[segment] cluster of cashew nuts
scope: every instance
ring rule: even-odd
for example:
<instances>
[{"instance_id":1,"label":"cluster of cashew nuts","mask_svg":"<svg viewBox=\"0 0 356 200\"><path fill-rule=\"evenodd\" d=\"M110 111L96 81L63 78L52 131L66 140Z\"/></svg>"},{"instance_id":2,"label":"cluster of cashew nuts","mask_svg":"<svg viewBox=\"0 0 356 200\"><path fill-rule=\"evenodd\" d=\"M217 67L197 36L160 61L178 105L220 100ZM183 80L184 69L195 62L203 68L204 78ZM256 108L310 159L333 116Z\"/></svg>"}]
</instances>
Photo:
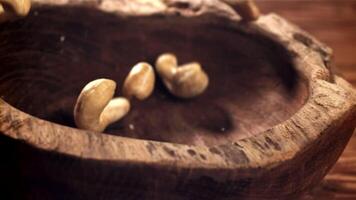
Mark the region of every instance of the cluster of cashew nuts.
<instances>
[{"instance_id":1,"label":"cluster of cashew nuts","mask_svg":"<svg viewBox=\"0 0 356 200\"><path fill-rule=\"evenodd\" d=\"M86 85L81 92L77 100L74 110L74 116L75 122L78 128L99 132L104 131L107 126L123 118L130 111L130 99L135 98L139 100L143 100L149 97L153 93L155 82L155 75L153 67L147 63L142 62L135 65L131 70L125 80L122 89L123 93L123 97L114 98L114 94L116 89L116 85L115 81L107 79L98 79L91 82ZM178 67L177 58L172 54L163 54L156 60L156 70L169 92L174 95L181 98L190 98L195 97L203 93L206 89L210 80L199 63L195 62L189 63Z\"/></svg>"},{"instance_id":2,"label":"cluster of cashew nuts","mask_svg":"<svg viewBox=\"0 0 356 200\"><path fill-rule=\"evenodd\" d=\"M10 20L18 17L22 17L26 16L29 12L31 7L31 0L0 0L0 22L2 22Z\"/></svg>"},{"instance_id":3,"label":"cluster of cashew nuts","mask_svg":"<svg viewBox=\"0 0 356 200\"><path fill-rule=\"evenodd\" d=\"M134 97L139 100L143 100L149 97L153 91L155 83L155 74L151 65L147 63L139 63L132 68L124 82L123 89L123 97L114 98L114 94L116 89L116 84L113 80L105 79L98 79L91 82L84 87L77 100L74 110L74 116L77 127L88 130L100 132L104 131L108 125L117 121L124 117L130 111L130 99ZM156 60L156 70L162 81L166 87L173 95L183 98L191 98L199 95L205 91L209 83L209 79L199 63L195 62L186 64L178 67L177 58L172 54L163 54ZM31 7L31 0L0 0L0 23L28 15ZM239 13L243 20L248 21L256 20L259 16L259 10L252 0L221 0L232 6Z\"/></svg>"}]
</instances>

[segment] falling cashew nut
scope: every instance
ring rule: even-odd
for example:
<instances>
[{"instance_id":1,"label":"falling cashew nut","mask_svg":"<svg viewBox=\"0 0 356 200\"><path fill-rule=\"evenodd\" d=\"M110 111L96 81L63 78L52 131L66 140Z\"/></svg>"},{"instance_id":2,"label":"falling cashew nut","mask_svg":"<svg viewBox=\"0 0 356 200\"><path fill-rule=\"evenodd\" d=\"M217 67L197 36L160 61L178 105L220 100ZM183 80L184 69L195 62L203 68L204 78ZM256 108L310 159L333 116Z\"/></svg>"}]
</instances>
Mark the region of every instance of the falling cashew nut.
<instances>
[{"instance_id":1,"label":"falling cashew nut","mask_svg":"<svg viewBox=\"0 0 356 200\"><path fill-rule=\"evenodd\" d=\"M9 19L17 17L22 17L26 16L29 12L31 7L31 0L0 0L0 22L9 20ZM11 10L7 9L7 7L11 8Z\"/></svg>"},{"instance_id":2,"label":"falling cashew nut","mask_svg":"<svg viewBox=\"0 0 356 200\"><path fill-rule=\"evenodd\" d=\"M127 98L132 99L130 98L135 97L140 100L143 100L149 97L152 93L154 88L155 82L155 76L153 68L150 64L144 62L140 62L134 66L128 75L124 82L123 89L123 95Z\"/></svg>"},{"instance_id":3,"label":"falling cashew nut","mask_svg":"<svg viewBox=\"0 0 356 200\"><path fill-rule=\"evenodd\" d=\"M97 79L87 84L81 92L77 100L74 110L74 117L77 127L83 129L93 131L100 132L104 131L106 127L110 124L115 122L119 120L123 117L129 112L130 108L130 102L125 98L120 97L113 99L116 87L116 83L112 80L106 79Z\"/></svg>"},{"instance_id":4,"label":"falling cashew nut","mask_svg":"<svg viewBox=\"0 0 356 200\"><path fill-rule=\"evenodd\" d=\"M254 21L258 19L260 15L260 11L257 6L255 2L252 0L221 0L224 2L232 6L237 12L241 17L243 20L248 21Z\"/></svg>"},{"instance_id":5,"label":"falling cashew nut","mask_svg":"<svg viewBox=\"0 0 356 200\"><path fill-rule=\"evenodd\" d=\"M156 69L158 73L161 77L165 85L170 92L174 95L178 97L185 98L191 98L199 95L203 93L206 89L209 83L209 79L207 75L204 71L199 63L195 62L190 63L179 66L177 60L176 56L172 54L166 53L159 56L156 62Z\"/></svg>"}]
</instances>

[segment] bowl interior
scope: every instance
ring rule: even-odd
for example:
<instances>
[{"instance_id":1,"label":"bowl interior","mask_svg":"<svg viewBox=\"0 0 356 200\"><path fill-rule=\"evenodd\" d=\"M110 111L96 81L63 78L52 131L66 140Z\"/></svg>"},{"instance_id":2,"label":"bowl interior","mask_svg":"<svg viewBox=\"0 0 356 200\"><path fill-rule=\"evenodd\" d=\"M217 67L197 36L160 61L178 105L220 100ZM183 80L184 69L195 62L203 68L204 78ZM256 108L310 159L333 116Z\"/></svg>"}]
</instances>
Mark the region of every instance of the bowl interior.
<instances>
[{"instance_id":1,"label":"bowl interior","mask_svg":"<svg viewBox=\"0 0 356 200\"><path fill-rule=\"evenodd\" d=\"M131 67L138 62L145 61L153 64L160 53L172 52L177 55L180 63L199 61L210 76L210 85L204 94L196 98L188 100L179 99L170 95L158 77L153 96L144 101L132 100L132 110L123 120L108 127L105 133L137 138L186 144L205 145L209 146L229 142L257 134L274 126L291 117L305 102L308 95L306 82L297 72L293 66L291 55L281 46L264 37L248 34L231 27L226 23L214 23L207 17L186 18L177 16L165 17L161 16L149 17L121 17L87 8L73 7L39 7L33 9L28 18L0 25L0 96L13 106L27 113L46 120L64 125L75 127L72 112L77 96L86 83L98 78L109 78L117 81L118 85L116 96L120 96L122 84Z\"/></svg>"}]
</instances>

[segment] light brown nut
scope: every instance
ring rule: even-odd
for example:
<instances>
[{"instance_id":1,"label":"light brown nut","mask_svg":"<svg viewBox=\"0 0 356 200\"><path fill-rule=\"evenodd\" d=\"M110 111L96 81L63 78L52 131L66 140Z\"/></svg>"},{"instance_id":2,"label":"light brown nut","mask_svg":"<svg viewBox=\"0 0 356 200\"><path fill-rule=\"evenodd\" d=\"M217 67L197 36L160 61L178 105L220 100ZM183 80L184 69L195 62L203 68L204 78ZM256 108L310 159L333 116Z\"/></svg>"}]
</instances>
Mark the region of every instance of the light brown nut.
<instances>
[{"instance_id":1,"label":"light brown nut","mask_svg":"<svg viewBox=\"0 0 356 200\"><path fill-rule=\"evenodd\" d=\"M4 7L0 4L0 15L4 13L5 11Z\"/></svg>"},{"instance_id":2,"label":"light brown nut","mask_svg":"<svg viewBox=\"0 0 356 200\"><path fill-rule=\"evenodd\" d=\"M143 100L149 97L152 93L154 88L155 82L155 76L153 68L150 64L144 62L140 62L134 66L126 78L124 82L123 89L123 95L128 98L130 99L134 97L140 100Z\"/></svg>"},{"instance_id":3,"label":"light brown nut","mask_svg":"<svg viewBox=\"0 0 356 200\"><path fill-rule=\"evenodd\" d=\"M202 69L200 64L195 62L196 63L191 63L183 65L177 68L177 71L174 79L171 83L175 85L174 88L176 89L172 90L171 90L174 95L185 98L189 98L197 96L203 93L206 89L208 85L209 81L209 79L207 75Z\"/></svg>"},{"instance_id":4,"label":"light brown nut","mask_svg":"<svg viewBox=\"0 0 356 200\"><path fill-rule=\"evenodd\" d=\"M12 18L12 14L13 15L11 12L7 12L4 7L3 7L1 3L0 4L0 23L3 22L7 21Z\"/></svg>"},{"instance_id":5,"label":"light brown nut","mask_svg":"<svg viewBox=\"0 0 356 200\"><path fill-rule=\"evenodd\" d=\"M244 21L253 21L258 19L260 15L260 12L257 6L253 0L221 0L228 4L232 6L241 17Z\"/></svg>"},{"instance_id":6,"label":"light brown nut","mask_svg":"<svg viewBox=\"0 0 356 200\"><path fill-rule=\"evenodd\" d=\"M168 80L172 80L176 72L177 66L178 66L178 62L176 56L170 53L166 53L159 56L155 64L157 72L160 76L164 77L164 79Z\"/></svg>"},{"instance_id":7,"label":"light brown nut","mask_svg":"<svg viewBox=\"0 0 356 200\"><path fill-rule=\"evenodd\" d=\"M209 79L207 75L204 71L199 63L195 62L186 64L181 66L177 66L177 61L176 57L172 54L163 54L156 60L156 69L161 78L162 78L163 82L169 91L174 95L178 97L185 98L191 98L199 95L203 93L207 88L209 83Z\"/></svg>"},{"instance_id":8,"label":"light brown nut","mask_svg":"<svg viewBox=\"0 0 356 200\"><path fill-rule=\"evenodd\" d=\"M14 19L18 17L22 17L26 16L29 12L31 7L31 1L29 0L0 0L0 23L3 22L5 22Z\"/></svg>"},{"instance_id":9,"label":"light brown nut","mask_svg":"<svg viewBox=\"0 0 356 200\"><path fill-rule=\"evenodd\" d=\"M119 120L127 114L130 109L130 104L128 100L124 98L113 98L115 91L116 87L116 83L114 81L107 79L97 79L87 84L81 92L77 100L74 110L74 117L77 127L83 129L93 131L100 132L104 131L106 127L110 124Z\"/></svg>"}]
</instances>

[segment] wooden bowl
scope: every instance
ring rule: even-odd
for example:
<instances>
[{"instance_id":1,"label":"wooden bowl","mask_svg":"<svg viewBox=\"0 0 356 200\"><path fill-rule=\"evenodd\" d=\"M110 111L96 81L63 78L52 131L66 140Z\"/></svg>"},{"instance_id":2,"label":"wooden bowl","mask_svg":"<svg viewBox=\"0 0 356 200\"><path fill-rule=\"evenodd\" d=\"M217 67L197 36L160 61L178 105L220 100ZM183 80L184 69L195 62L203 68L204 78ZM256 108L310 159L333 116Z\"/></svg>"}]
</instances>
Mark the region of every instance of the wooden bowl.
<instances>
[{"instance_id":1,"label":"wooden bowl","mask_svg":"<svg viewBox=\"0 0 356 200\"><path fill-rule=\"evenodd\" d=\"M297 197L319 183L341 154L355 127L356 117L356 101L355 92L349 84L330 70L331 50L311 36L275 14L262 15L257 21L249 23L242 22L232 8L226 4L215 0L165 1L61 0L36 0L30 15L24 19L0 24L0 139L1 159L0 172L2 196L11 199L236 199L288 199ZM174 52L182 63L195 60L202 63L210 78L209 89L201 96L191 100L181 100L170 96L159 80L152 97L143 102L133 101L132 110L124 120L109 127L105 134L76 129L73 122L72 111L77 96L84 85L91 80L103 77L114 79L121 85L131 66L140 61L154 62L158 55L165 52Z\"/></svg>"}]
</instances>

